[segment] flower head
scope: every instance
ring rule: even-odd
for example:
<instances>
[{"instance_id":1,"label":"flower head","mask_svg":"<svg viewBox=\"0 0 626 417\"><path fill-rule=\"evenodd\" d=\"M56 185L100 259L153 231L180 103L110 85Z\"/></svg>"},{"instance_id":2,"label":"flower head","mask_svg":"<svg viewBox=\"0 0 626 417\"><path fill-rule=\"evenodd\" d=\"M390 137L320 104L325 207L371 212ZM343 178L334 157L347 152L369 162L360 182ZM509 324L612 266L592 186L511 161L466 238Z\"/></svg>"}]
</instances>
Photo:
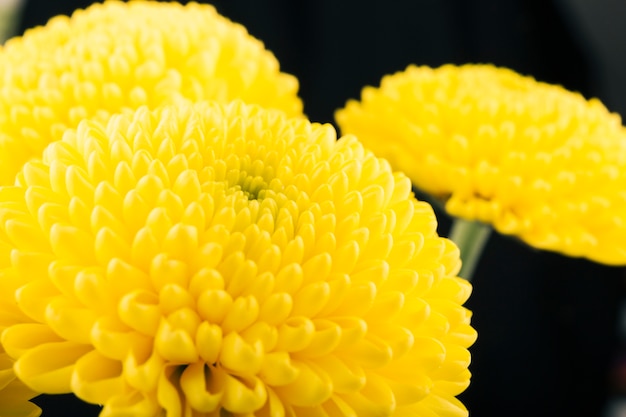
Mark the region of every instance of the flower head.
<instances>
[{"instance_id":1,"label":"flower head","mask_svg":"<svg viewBox=\"0 0 626 417\"><path fill-rule=\"evenodd\" d=\"M435 69L411 66L403 72L384 77L379 88L368 87L363 90L361 102L351 101L335 115L343 133L353 133L380 156L388 158L394 168L405 171L416 187L444 201L446 209L451 215L492 224L500 233L516 235L532 246L609 264L626 264L626 254L626 137L619 115L610 113L598 100L585 100L581 95L519 75L510 70L486 65L467 65L459 67L448 65Z\"/></svg>"},{"instance_id":2,"label":"flower head","mask_svg":"<svg viewBox=\"0 0 626 417\"><path fill-rule=\"evenodd\" d=\"M463 304L471 292L470 284L454 276L459 268L459 249L436 233L436 221L431 206L412 197L410 181L348 136L337 140L333 127L290 118L279 112L235 102L227 105L212 103L139 110L132 115L115 115L106 125L87 120L46 149L42 161L27 162L13 186L0 188L0 227L6 244L0 247L0 259L6 259L3 275L16 287L14 303L25 316L2 332L2 345L15 360L16 375L33 390L49 393L73 392L86 401L105 405L101 415L184 415L315 416L468 415L456 396L469 384L469 347L476 337Z\"/></svg>"},{"instance_id":3,"label":"flower head","mask_svg":"<svg viewBox=\"0 0 626 417\"><path fill-rule=\"evenodd\" d=\"M104 121L112 114L146 105L151 107L175 102L181 98L193 100L209 99L227 102L235 98L281 110L293 115L301 114L302 104L297 95L298 83L294 77L280 72L277 60L260 42L249 35L243 26L236 24L221 16L209 5L168 3L145 1L121 2L109 1L75 12L71 17L59 16L50 20L46 26L35 28L7 42L0 52L0 184L11 184L23 163L34 157L39 157L47 144L60 138L65 128L75 128L83 118L93 118Z\"/></svg>"}]
</instances>

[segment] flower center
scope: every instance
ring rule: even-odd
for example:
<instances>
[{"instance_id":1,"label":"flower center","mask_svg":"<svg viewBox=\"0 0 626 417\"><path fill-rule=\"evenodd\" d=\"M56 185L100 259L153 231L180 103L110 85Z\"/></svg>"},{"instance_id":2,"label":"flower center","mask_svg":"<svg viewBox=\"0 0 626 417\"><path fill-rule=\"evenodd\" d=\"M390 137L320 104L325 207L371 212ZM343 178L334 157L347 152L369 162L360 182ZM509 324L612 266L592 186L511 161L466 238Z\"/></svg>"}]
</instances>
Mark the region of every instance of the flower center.
<instances>
[{"instance_id":1,"label":"flower center","mask_svg":"<svg viewBox=\"0 0 626 417\"><path fill-rule=\"evenodd\" d=\"M234 192L241 191L246 196L248 200L255 200L259 199L259 194L262 190L266 190L268 188L268 184L262 176L251 174L243 170L239 171L234 170L229 173L227 180L228 184L228 189Z\"/></svg>"}]
</instances>

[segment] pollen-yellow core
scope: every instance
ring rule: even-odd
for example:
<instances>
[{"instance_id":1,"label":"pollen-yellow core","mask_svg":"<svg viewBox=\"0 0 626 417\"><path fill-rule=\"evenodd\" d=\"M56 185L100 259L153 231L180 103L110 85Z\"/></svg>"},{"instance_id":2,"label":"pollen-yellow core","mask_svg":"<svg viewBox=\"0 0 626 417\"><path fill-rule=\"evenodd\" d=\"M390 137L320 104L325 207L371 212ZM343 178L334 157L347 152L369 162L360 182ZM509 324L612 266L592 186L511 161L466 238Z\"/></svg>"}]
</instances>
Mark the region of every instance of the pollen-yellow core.
<instances>
[{"instance_id":1,"label":"pollen-yellow core","mask_svg":"<svg viewBox=\"0 0 626 417\"><path fill-rule=\"evenodd\" d=\"M32 390L48 393L73 392L85 401L104 405L101 416L214 416L467 416L464 406L454 397L469 385L469 347L477 337L470 325L470 313L462 306L472 290L468 283L456 277L460 261L457 247L436 233L436 219L430 206L413 198L410 181L348 136L337 140L334 128L237 102L227 105L202 103L115 116L105 125L87 120L45 150L43 160L26 163L14 187L0 187L0 256L4 285L0 307L14 314L2 334L1 343L15 362L15 372Z\"/></svg>"},{"instance_id":2,"label":"pollen-yellow core","mask_svg":"<svg viewBox=\"0 0 626 417\"><path fill-rule=\"evenodd\" d=\"M517 236L534 247L560 252L568 256L585 257L605 264L626 264L626 133L617 114L610 113L597 99L587 100L579 94L520 75L510 70L486 65L445 66L436 69L412 66L401 72L383 78L379 88L365 87L360 101L351 100L335 115L343 134L354 134L379 156L387 158L394 168L406 172L416 187L445 202L446 209L451 215L492 224L498 232Z\"/></svg>"}]
</instances>

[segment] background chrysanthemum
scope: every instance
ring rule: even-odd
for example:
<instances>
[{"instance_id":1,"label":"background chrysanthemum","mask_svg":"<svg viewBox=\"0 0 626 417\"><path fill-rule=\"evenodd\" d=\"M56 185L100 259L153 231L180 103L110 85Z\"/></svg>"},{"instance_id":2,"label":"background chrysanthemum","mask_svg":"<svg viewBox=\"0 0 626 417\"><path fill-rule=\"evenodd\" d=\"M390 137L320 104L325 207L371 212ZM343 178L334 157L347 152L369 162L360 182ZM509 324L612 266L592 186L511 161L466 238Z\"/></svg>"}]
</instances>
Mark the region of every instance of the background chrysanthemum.
<instances>
[{"instance_id":1,"label":"background chrysanthemum","mask_svg":"<svg viewBox=\"0 0 626 417\"><path fill-rule=\"evenodd\" d=\"M394 168L404 170L418 188L445 202L446 211L455 216L492 224L499 232L518 236L532 246L610 264L626 264L626 136L619 116L609 112L597 99L587 100L579 94L520 75L510 70L487 65L445 66L436 69L410 66L404 71L384 77L379 88L365 87L360 101L349 101L344 109L337 111L336 118L343 133L353 133L380 156L388 158Z\"/></svg>"},{"instance_id":2,"label":"background chrysanthemum","mask_svg":"<svg viewBox=\"0 0 626 417\"><path fill-rule=\"evenodd\" d=\"M101 415L181 415L316 416L465 416L468 412L455 397L469 385L469 348L476 336L470 325L470 314L462 305L470 294L471 285L455 276L460 264L458 249L448 240L438 236L432 207L412 197L410 180L370 153L352 135L337 140L333 127L285 117L283 113L235 102L228 105L202 103L115 116L105 125L87 120L45 150L43 160L26 163L14 186L0 188L0 228L7 242L0 249L0 259L8 259L3 273L16 286L15 303L29 319L17 320L2 333L2 345L16 361L15 372L33 390L49 393L73 392L86 401L105 405Z\"/></svg>"},{"instance_id":3,"label":"background chrysanthemum","mask_svg":"<svg viewBox=\"0 0 626 417\"><path fill-rule=\"evenodd\" d=\"M302 105L297 95L298 83L295 77L279 72L279 64L273 54L265 49L262 43L248 34L245 28L221 16L209 5L134 1L128 3L109 1L75 12L71 17L59 16L52 19L44 26L29 30L21 37L12 38L0 51L0 184L12 184L15 175L25 161L33 157L39 157L44 147L53 140L57 140L67 127L75 128L80 120L87 117L105 120L110 114L144 105L153 106L174 102L181 97L193 100L206 99L229 101L236 98L268 107L280 109L294 115L301 113Z\"/></svg>"}]
</instances>

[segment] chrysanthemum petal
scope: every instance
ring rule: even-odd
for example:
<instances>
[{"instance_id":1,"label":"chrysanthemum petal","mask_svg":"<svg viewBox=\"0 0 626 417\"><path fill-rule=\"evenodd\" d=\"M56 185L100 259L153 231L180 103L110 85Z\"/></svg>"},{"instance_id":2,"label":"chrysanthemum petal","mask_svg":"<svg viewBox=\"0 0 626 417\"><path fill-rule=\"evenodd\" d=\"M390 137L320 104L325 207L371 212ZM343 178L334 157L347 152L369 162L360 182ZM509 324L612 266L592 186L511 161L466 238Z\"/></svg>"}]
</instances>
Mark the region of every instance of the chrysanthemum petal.
<instances>
[{"instance_id":1,"label":"chrysanthemum petal","mask_svg":"<svg viewBox=\"0 0 626 417\"><path fill-rule=\"evenodd\" d=\"M75 372L73 372L71 384L73 393L91 403L103 403L123 389L124 385L124 381L122 377L122 367L119 361L113 360L102 355L97 351L94 350L82 356L76 363Z\"/></svg>"},{"instance_id":2,"label":"chrysanthemum petal","mask_svg":"<svg viewBox=\"0 0 626 417\"><path fill-rule=\"evenodd\" d=\"M181 376L180 380L182 389L191 408L200 412L206 413L216 411L219 407L224 392L210 393L206 384L207 376L210 372L204 363L195 363L186 367Z\"/></svg>"},{"instance_id":3,"label":"chrysanthemum petal","mask_svg":"<svg viewBox=\"0 0 626 417\"><path fill-rule=\"evenodd\" d=\"M2 372L0 378L5 379L6 385L3 385L0 392L0 415L10 417L37 417L41 415L42 411L39 407L28 400L34 397L37 393L33 391L16 378L12 371L3 363L3 368L7 370Z\"/></svg>"},{"instance_id":4,"label":"chrysanthemum petal","mask_svg":"<svg viewBox=\"0 0 626 417\"><path fill-rule=\"evenodd\" d=\"M71 392L70 383L76 361L87 353L94 349L89 345L66 341L67 342L47 343L38 345L21 355L15 364L14 369L17 375L22 381L26 381L27 385L35 391L40 392L55 393L53 394Z\"/></svg>"}]
</instances>

